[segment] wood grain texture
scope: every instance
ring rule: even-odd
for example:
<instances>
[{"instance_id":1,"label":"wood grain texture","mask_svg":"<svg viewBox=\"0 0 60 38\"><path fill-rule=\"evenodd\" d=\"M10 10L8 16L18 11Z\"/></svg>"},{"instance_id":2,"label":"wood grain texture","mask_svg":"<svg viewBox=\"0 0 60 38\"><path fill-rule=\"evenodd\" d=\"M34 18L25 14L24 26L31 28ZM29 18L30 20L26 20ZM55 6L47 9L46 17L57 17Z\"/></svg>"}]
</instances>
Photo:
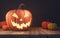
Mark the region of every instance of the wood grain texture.
<instances>
[{"instance_id":1,"label":"wood grain texture","mask_svg":"<svg viewBox=\"0 0 60 38\"><path fill-rule=\"evenodd\" d=\"M53 31L45 29L38 27L40 28L32 28L26 31L14 31L10 30L4 31L1 29L0 30L0 35L47 35L56 34L60 34L60 31Z\"/></svg>"}]
</instances>

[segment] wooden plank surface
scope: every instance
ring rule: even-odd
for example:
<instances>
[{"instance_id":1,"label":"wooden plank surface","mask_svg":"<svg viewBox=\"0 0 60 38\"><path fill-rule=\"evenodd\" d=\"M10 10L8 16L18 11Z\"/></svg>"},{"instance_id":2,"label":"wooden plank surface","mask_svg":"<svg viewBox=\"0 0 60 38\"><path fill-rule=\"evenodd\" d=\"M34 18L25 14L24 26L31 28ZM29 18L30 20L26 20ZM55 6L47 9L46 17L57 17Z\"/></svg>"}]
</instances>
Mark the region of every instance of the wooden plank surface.
<instances>
[{"instance_id":1,"label":"wooden plank surface","mask_svg":"<svg viewBox=\"0 0 60 38\"><path fill-rule=\"evenodd\" d=\"M60 34L60 31L54 31L48 30L41 28L32 28L26 31L15 31L9 30L11 31L7 30L9 31L2 31L4 30L0 29L0 35L45 35L49 34L47 35L56 34Z\"/></svg>"}]
</instances>

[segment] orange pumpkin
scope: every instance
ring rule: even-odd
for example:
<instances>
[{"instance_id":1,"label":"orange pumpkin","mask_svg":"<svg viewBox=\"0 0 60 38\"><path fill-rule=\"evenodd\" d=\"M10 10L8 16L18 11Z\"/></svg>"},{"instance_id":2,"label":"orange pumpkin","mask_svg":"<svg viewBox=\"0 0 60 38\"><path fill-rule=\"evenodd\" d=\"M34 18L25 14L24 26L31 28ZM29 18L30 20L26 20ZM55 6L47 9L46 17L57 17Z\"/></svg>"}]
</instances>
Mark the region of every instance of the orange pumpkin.
<instances>
[{"instance_id":1,"label":"orange pumpkin","mask_svg":"<svg viewBox=\"0 0 60 38\"><path fill-rule=\"evenodd\" d=\"M3 25L2 28L4 30L8 30L10 28L6 25Z\"/></svg>"},{"instance_id":2,"label":"orange pumpkin","mask_svg":"<svg viewBox=\"0 0 60 38\"><path fill-rule=\"evenodd\" d=\"M46 29L49 22L47 21L42 21L42 28L45 28Z\"/></svg>"},{"instance_id":3,"label":"orange pumpkin","mask_svg":"<svg viewBox=\"0 0 60 38\"><path fill-rule=\"evenodd\" d=\"M31 26L32 19L32 15L30 11L29 10L21 9L14 10L16 9L12 10L11 10L7 12L6 17L6 21L9 28L13 30L24 30L29 29L27 28Z\"/></svg>"},{"instance_id":4,"label":"orange pumpkin","mask_svg":"<svg viewBox=\"0 0 60 38\"><path fill-rule=\"evenodd\" d=\"M57 29L57 24L55 23L49 23L48 26L49 31L50 30L54 30Z\"/></svg>"},{"instance_id":5,"label":"orange pumpkin","mask_svg":"<svg viewBox=\"0 0 60 38\"><path fill-rule=\"evenodd\" d=\"M1 26L6 25L6 21L1 21L0 23L0 27L3 27Z\"/></svg>"}]
</instances>

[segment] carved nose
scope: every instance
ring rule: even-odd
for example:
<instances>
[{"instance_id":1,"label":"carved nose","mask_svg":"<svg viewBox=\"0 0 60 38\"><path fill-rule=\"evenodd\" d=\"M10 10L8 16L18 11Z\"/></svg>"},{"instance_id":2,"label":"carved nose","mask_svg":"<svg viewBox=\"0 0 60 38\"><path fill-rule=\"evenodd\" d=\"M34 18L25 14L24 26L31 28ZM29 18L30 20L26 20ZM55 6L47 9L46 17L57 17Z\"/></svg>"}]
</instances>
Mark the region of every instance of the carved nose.
<instances>
[{"instance_id":1,"label":"carved nose","mask_svg":"<svg viewBox=\"0 0 60 38\"><path fill-rule=\"evenodd\" d=\"M20 21L23 21L23 19L20 19Z\"/></svg>"}]
</instances>

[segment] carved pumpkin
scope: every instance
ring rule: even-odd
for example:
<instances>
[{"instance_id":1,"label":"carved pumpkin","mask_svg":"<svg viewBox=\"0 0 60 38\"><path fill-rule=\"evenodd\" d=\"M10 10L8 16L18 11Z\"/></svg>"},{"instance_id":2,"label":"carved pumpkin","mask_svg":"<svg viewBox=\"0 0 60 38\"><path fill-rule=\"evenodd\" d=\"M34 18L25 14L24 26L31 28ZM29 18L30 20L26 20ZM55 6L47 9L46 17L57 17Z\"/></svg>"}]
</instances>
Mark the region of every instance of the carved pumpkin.
<instances>
[{"instance_id":1,"label":"carved pumpkin","mask_svg":"<svg viewBox=\"0 0 60 38\"><path fill-rule=\"evenodd\" d=\"M8 11L6 15L6 19L7 25L8 25L10 29L15 30L25 30L29 28L27 27L30 27L32 19L32 15L30 11L21 9L16 9L18 10L12 10Z\"/></svg>"},{"instance_id":2,"label":"carved pumpkin","mask_svg":"<svg viewBox=\"0 0 60 38\"><path fill-rule=\"evenodd\" d=\"M49 22L47 21L43 21L42 24L42 28L45 28L46 29Z\"/></svg>"},{"instance_id":3,"label":"carved pumpkin","mask_svg":"<svg viewBox=\"0 0 60 38\"><path fill-rule=\"evenodd\" d=\"M53 30L57 28L57 24L55 23L50 23L49 22L48 27L49 30Z\"/></svg>"}]
</instances>

